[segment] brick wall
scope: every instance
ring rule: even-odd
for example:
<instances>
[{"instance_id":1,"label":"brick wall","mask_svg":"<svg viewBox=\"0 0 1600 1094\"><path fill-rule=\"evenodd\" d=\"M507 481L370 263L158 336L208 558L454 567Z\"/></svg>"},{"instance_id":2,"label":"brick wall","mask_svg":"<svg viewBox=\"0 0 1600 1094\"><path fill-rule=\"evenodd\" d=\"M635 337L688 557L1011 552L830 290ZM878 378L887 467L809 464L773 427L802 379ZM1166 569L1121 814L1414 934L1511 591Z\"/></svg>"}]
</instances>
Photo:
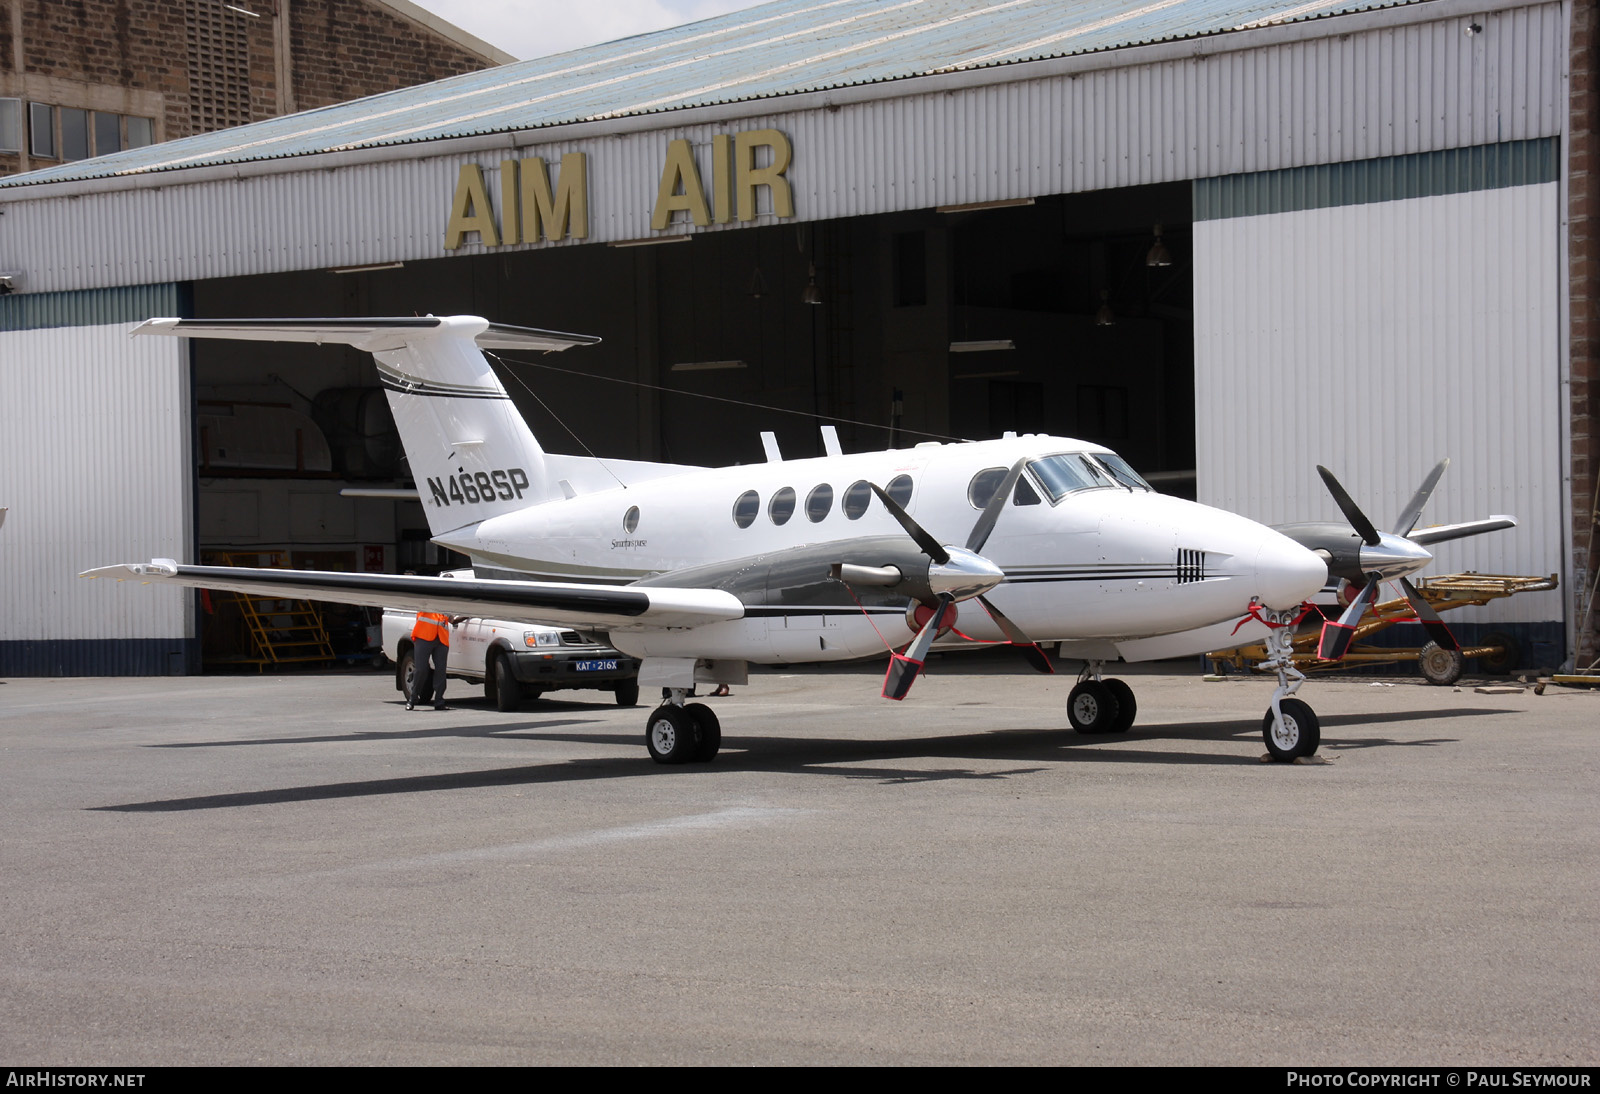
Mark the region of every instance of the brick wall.
<instances>
[{"instance_id":1,"label":"brick wall","mask_svg":"<svg viewBox=\"0 0 1600 1094\"><path fill-rule=\"evenodd\" d=\"M383 8L353 0L294 0L291 49L294 59L294 91L299 109L322 106L490 67L481 59Z\"/></svg>"},{"instance_id":2,"label":"brick wall","mask_svg":"<svg viewBox=\"0 0 1600 1094\"><path fill-rule=\"evenodd\" d=\"M493 66L494 62L372 0L238 0L237 6L259 14L259 19L230 12L209 0L198 10L192 0L0 0L0 95L62 106L157 118L157 139L173 139L217 127L210 120L219 116L240 122L277 116L289 104L301 111ZM244 64L220 65L214 50L220 19L248 41ZM0 153L0 175L58 162ZM239 74L226 93L246 105L236 111L216 109L224 95L217 82L223 70ZM285 72L292 83L286 96L278 83ZM280 22L287 10L288 29Z\"/></svg>"},{"instance_id":3,"label":"brick wall","mask_svg":"<svg viewBox=\"0 0 1600 1094\"><path fill-rule=\"evenodd\" d=\"M1595 177L1595 128L1600 119L1595 63L1596 38L1600 33L1600 0L1576 0L1573 12L1569 129L1569 265L1570 283L1571 467L1574 558L1569 602L1579 625L1577 663L1585 666L1600 655L1595 614L1585 618L1584 610L1600 561L1600 537L1596 528L1596 487L1600 480L1600 359L1600 252L1595 237L1600 230L1600 188Z\"/></svg>"}]
</instances>

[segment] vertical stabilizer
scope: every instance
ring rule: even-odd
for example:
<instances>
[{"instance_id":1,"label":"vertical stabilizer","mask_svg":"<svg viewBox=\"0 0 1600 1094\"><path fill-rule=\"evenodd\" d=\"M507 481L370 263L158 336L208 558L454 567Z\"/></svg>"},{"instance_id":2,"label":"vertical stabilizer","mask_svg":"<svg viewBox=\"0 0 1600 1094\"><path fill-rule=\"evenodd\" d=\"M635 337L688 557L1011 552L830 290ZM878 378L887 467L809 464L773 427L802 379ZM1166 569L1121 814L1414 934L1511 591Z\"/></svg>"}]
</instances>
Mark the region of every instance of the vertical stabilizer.
<instances>
[{"instance_id":1,"label":"vertical stabilizer","mask_svg":"<svg viewBox=\"0 0 1600 1094\"><path fill-rule=\"evenodd\" d=\"M545 352L599 342L596 337L490 324L482 318L469 316L425 318L193 320L152 319L134 329L135 334L346 344L372 352L434 537L564 495L547 471L545 454L481 352L480 347Z\"/></svg>"}]
</instances>

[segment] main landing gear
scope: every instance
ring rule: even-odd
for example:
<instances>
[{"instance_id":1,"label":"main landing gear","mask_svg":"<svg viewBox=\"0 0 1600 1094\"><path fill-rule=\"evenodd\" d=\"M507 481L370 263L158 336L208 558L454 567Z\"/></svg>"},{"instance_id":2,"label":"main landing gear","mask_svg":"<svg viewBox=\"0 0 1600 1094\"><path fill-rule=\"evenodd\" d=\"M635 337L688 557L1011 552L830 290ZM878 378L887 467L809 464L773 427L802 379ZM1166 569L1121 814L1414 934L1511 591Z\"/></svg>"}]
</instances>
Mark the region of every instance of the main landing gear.
<instances>
[{"instance_id":1,"label":"main landing gear","mask_svg":"<svg viewBox=\"0 0 1600 1094\"><path fill-rule=\"evenodd\" d=\"M704 763L712 760L720 749L721 733L719 720L711 708L701 703L684 703L688 688L672 688L668 699L648 716L645 733L646 746L655 762L663 764Z\"/></svg>"},{"instance_id":2,"label":"main landing gear","mask_svg":"<svg viewBox=\"0 0 1600 1094\"><path fill-rule=\"evenodd\" d=\"M1263 718L1263 735L1270 758L1276 762L1291 762L1300 757L1310 757L1320 746L1320 724L1313 710L1305 702L1291 697L1307 678L1292 664L1294 625L1300 617L1300 610L1278 611L1262 609L1259 617L1270 626L1266 644L1268 658L1257 667L1264 670L1276 671L1279 683L1273 694L1270 708Z\"/></svg>"},{"instance_id":3,"label":"main landing gear","mask_svg":"<svg viewBox=\"0 0 1600 1094\"><path fill-rule=\"evenodd\" d=\"M1135 722L1137 705L1132 688L1120 679L1102 679L1104 662L1095 660L1087 663L1068 699L1068 719L1075 731L1086 734L1118 733L1127 731Z\"/></svg>"}]
</instances>

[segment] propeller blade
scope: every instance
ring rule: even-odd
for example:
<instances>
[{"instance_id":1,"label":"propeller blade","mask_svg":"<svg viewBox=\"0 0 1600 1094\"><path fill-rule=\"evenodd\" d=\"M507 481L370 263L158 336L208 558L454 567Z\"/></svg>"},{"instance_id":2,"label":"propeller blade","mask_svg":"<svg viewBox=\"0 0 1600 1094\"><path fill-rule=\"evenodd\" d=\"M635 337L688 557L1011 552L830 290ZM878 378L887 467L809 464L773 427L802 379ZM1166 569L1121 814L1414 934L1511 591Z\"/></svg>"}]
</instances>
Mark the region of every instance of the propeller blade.
<instances>
[{"instance_id":1,"label":"propeller blade","mask_svg":"<svg viewBox=\"0 0 1600 1094\"><path fill-rule=\"evenodd\" d=\"M1400 577L1399 583L1408 601L1431 638L1442 648L1453 651L1461 648L1459 643L1434 609L1420 594L1416 587L1406 577Z\"/></svg>"},{"instance_id":2,"label":"propeller blade","mask_svg":"<svg viewBox=\"0 0 1600 1094\"><path fill-rule=\"evenodd\" d=\"M1006 636L1010 644L1021 652L1030 665L1040 672L1054 675L1055 670L1047 654L995 605L984 596L980 595L977 599L989 613Z\"/></svg>"},{"instance_id":3,"label":"propeller blade","mask_svg":"<svg viewBox=\"0 0 1600 1094\"><path fill-rule=\"evenodd\" d=\"M991 533L1022 472L1025 459L1014 464L985 507L969 535L965 548L975 553L980 553Z\"/></svg>"},{"instance_id":4,"label":"propeller blade","mask_svg":"<svg viewBox=\"0 0 1600 1094\"><path fill-rule=\"evenodd\" d=\"M1368 605L1375 599L1380 584L1380 575L1374 572L1366 575L1367 581L1359 593L1350 603L1337 621L1324 622L1318 649L1318 658L1333 661L1342 659L1353 640L1354 632Z\"/></svg>"},{"instance_id":5,"label":"propeller blade","mask_svg":"<svg viewBox=\"0 0 1600 1094\"><path fill-rule=\"evenodd\" d=\"M1319 464L1316 469L1347 520L1368 546L1378 546L1381 541L1380 536L1371 522L1355 503L1330 471Z\"/></svg>"},{"instance_id":6,"label":"propeller blade","mask_svg":"<svg viewBox=\"0 0 1600 1094\"><path fill-rule=\"evenodd\" d=\"M930 534L924 529L896 502L882 489L873 483L869 483L872 490L900 525L913 539L921 550L936 564L946 564L951 559L947 550Z\"/></svg>"},{"instance_id":7,"label":"propeller blade","mask_svg":"<svg viewBox=\"0 0 1600 1094\"><path fill-rule=\"evenodd\" d=\"M1431 527L1409 532L1406 538L1420 545L1424 545L1467 537L1516 526L1516 518L1506 515L1496 515L1485 519L1449 525Z\"/></svg>"},{"instance_id":8,"label":"propeller blade","mask_svg":"<svg viewBox=\"0 0 1600 1094\"><path fill-rule=\"evenodd\" d=\"M1414 527L1440 478L1449 465L1449 459L1445 458L1427 476L1397 521L1393 530L1394 534L1404 536L1409 534Z\"/></svg>"},{"instance_id":9,"label":"propeller blade","mask_svg":"<svg viewBox=\"0 0 1600 1094\"><path fill-rule=\"evenodd\" d=\"M885 676L882 697L898 701L904 699L923 667L929 650L948 611L954 601L947 595L941 595L938 605L908 647L905 654L891 653L891 661Z\"/></svg>"}]
</instances>

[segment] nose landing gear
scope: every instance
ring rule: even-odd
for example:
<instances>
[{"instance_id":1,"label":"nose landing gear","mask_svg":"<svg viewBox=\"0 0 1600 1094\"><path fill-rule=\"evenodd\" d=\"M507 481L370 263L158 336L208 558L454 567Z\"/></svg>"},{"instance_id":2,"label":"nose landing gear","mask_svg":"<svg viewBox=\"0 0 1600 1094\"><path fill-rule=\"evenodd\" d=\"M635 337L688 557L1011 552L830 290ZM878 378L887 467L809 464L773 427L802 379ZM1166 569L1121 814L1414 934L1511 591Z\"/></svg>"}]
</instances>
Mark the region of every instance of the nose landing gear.
<instances>
[{"instance_id":1,"label":"nose landing gear","mask_svg":"<svg viewBox=\"0 0 1600 1094\"><path fill-rule=\"evenodd\" d=\"M1295 625L1304 614L1304 610L1299 608L1286 611L1261 609L1258 616L1269 628L1266 644L1268 657L1258 667L1263 670L1276 671L1279 683L1273 694L1270 707L1263 718L1263 736L1268 753L1274 762L1293 762L1296 758L1313 756L1320 744L1320 724L1313 710L1303 701L1291 698L1307 677L1293 665L1293 641Z\"/></svg>"}]
</instances>

